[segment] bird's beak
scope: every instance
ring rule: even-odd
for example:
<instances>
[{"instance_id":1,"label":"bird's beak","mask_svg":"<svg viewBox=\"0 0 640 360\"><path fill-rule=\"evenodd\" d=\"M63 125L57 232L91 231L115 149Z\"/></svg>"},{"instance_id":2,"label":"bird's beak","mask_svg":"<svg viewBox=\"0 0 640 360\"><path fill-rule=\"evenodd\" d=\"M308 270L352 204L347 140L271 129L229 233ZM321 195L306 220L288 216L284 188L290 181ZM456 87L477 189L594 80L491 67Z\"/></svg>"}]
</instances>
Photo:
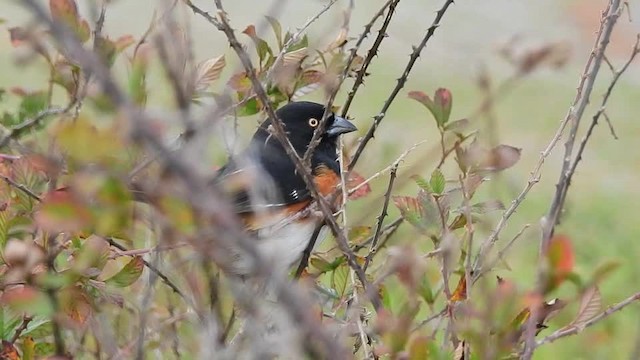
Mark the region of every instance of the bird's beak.
<instances>
[{"instance_id":1,"label":"bird's beak","mask_svg":"<svg viewBox=\"0 0 640 360\"><path fill-rule=\"evenodd\" d=\"M335 116L333 124L327 129L326 134L330 136L336 136L347 133L352 132L357 130L356 126L346 119L341 117Z\"/></svg>"}]
</instances>

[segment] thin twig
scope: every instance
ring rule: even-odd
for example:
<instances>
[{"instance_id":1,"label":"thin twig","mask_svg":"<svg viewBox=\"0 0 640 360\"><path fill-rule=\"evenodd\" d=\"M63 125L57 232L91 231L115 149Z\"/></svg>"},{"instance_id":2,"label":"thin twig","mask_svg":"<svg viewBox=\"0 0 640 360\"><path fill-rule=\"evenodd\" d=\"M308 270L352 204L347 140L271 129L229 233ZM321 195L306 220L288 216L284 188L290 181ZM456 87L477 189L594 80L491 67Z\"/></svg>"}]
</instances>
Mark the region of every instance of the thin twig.
<instances>
[{"instance_id":1,"label":"thin twig","mask_svg":"<svg viewBox=\"0 0 640 360\"><path fill-rule=\"evenodd\" d=\"M384 195L384 201L382 209L380 214L377 218L377 223L372 242L371 243L369 252L366 257L363 269L366 272L372 258L377 251L377 247L379 238L380 237L384 219L388 214L387 212L390 201L392 191L396 177L399 163L395 163L390 173L390 177L387 189Z\"/></svg>"},{"instance_id":2,"label":"thin twig","mask_svg":"<svg viewBox=\"0 0 640 360\"><path fill-rule=\"evenodd\" d=\"M581 332L586 328L590 327L607 318L613 314L632 304L640 299L640 292L637 292L624 300L616 304L611 306L604 311L579 326L571 326L560 329L542 339L535 342L534 347L536 348L540 346L554 341L564 337L577 334Z\"/></svg>"},{"instance_id":3,"label":"thin twig","mask_svg":"<svg viewBox=\"0 0 640 360\"><path fill-rule=\"evenodd\" d=\"M54 107L46 109L40 112L32 118L21 123L11 128L7 134L0 140L0 148L4 147L12 140L20 136L21 134L38 125L41 121L50 116L59 115L65 113L70 110L73 104L71 104L64 108Z\"/></svg>"},{"instance_id":4,"label":"thin twig","mask_svg":"<svg viewBox=\"0 0 640 360\"><path fill-rule=\"evenodd\" d=\"M7 176L5 175L0 174L0 178L2 179L8 184L21 191L27 195L29 197L39 202L43 201L42 200L41 197L36 194L35 193L35 192L23 184L18 183L13 180Z\"/></svg>"},{"instance_id":5,"label":"thin twig","mask_svg":"<svg viewBox=\"0 0 640 360\"><path fill-rule=\"evenodd\" d=\"M582 117L587 105L601 65L603 61L605 51L609 43L611 34L621 12L622 8L620 0L611 0L603 14L601 26L596 38L594 48L585 67L584 75L578 88L578 94L565 119L571 122L571 126L568 139L565 143L565 149L562 166L553 201L543 222L543 235L540 248L540 255L545 251L552 236L565 200L574 168L571 163L575 140ZM615 85L617 79L611 83ZM613 86L609 86L609 93Z\"/></svg>"},{"instance_id":6,"label":"thin twig","mask_svg":"<svg viewBox=\"0 0 640 360\"><path fill-rule=\"evenodd\" d=\"M579 146L575 159L572 163L566 181L568 187L576 170L578 163L581 161L583 153L596 125L597 125L600 116L604 116L608 123L613 136L617 139L617 137L605 110L606 109L606 105L611 95L614 88L621 77L635 58L640 52L640 34L637 34L636 42L632 50L630 57L620 70L614 72L614 76L607 89L601 103L600 108L593 117L590 125L586 133Z\"/></svg>"},{"instance_id":7,"label":"thin twig","mask_svg":"<svg viewBox=\"0 0 640 360\"><path fill-rule=\"evenodd\" d=\"M378 114L374 116L373 123L366 134L360 142L355 153L351 159L348 167L348 171L352 171L368 143L374 136L377 128L385 116L389 108L404 85L407 80L409 75L421 52L426 46L440 24L440 22L450 5L454 3L454 0L446 0L442 7L436 13L436 17L418 46L415 47L405 68L395 87L383 105Z\"/></svg>"},{"instance_id":8,"label":"thin twig","mask_svg":"<svg viewBox=\"0 0 640 360\"><path fill-rule=\"evenodd\" d=\"M393 163L381 170L375 173L368 178L364 181L360 183L356 186L348 190L348 195L351 195L357 191L357 190L366 185L378 177L390 171L406 158L411 152L421 145L427 142L427 140L423 140L415 144L406 150L396 158Z\"/></svg>"},{"instance_id":9,"label":"thin twig","mask_svg":"<svg viewBox=\"0 0 640 360\"><path fill-rule=\"evenodd\" d=\"M144 265L151 271L161 279L168 287L181 297L186 299L185 295L166 275L155 266L147 261L142 259ZM126 252L130 251L125 247L116 242L113 238L107 237L106 239L109 244L119 250L126 253Z\"/></svg>"},{"instance_id":10,"label":"thin twig","mask_svg":"<svg viewBox=\"0 0 640 360\"><path fill-rule=\"evenodd\" d=\"M380 16L386 7L389 7L384 21L372 46L369 50L365 58L361 67L358 71L353 85L341 110L341 116L346 117L351 104L359 88L364 82L364 78L367 74L366 72L374 57L377 55L378 49L384 38L387 37L386 31L393 15L399 0L393 0L387 2L379 12L374 17L370 24L372 25L375 20ZM350 68L350 63L348 63L346 68Z\"/></svg>"},{"instance_id":11,"label":"thin twig","mask_svg":"<svg viewBox=\"0 0 640 360\"><path fill-rule=\"evenodd\" d=\"M294 278L298 279L302 274L307 267L310 256L322 228L325 224L322 222L316 226L309 242L303 252L303 255L295 272Z\"/></svg>"},{"instance_id":12,"label":"thin twig","mask_svg":"<svg viewBox=\"0 0 640 360\"><path fill-rule=\"evenodd\" d=\"M306 23L296 32L295 32L283 46L281 50L276 57L274 61L265 78L268 80L270 80L273 74L273 70L277 68L282 60L284 56L291 46L299 41L301 37L308 28L315 22L337 2L337 0L331 0L317 13L308 19Z\"/></svg>"},{"instance_id":13,"label":"thin twig","mask_svg":"<svg viewBox=\"0 0 640 360\"><path fill-rule=\"evenodd\" d=\"M487 266L481 271L483 272L474 273L471 284L479 279L486 273L492 270L496 264L501 260L503 260L506 254L510 249L513 245L523 234L530 226L530 224L525 224L517 234L500 250L493 261L489 262Z\"/></svg>"},{"instance_id":14,"label":"thin twig","mask_svg":"<svg viewBox=\"0 0 640 360\"><path fill-rule=\"evenodd\" d=\"M393 232L404 222L404 218L399 217L384 227L381 231L382 236L386 236L390 233ZM372 234L368 239L364 241L360 244L354 246L353 251L357 252L363 249L373 242L374 237ZM382 246L378 246L379 249Z\"/></svg>"},{"instance_id":15,"label":"thin twig","mask_svg":"<svg viewBox=\"0 0 640 360\"><path fill-rule=\"evenodd\" d=\"M10 340L10 343L14 343L18 340L22 333L22 332L26 330L29 324L32 320L33 319L32 317L25 314L26 315L23 315L22 321L19 327L15 330L14 334Z\"/></svg>"}]
</instances>

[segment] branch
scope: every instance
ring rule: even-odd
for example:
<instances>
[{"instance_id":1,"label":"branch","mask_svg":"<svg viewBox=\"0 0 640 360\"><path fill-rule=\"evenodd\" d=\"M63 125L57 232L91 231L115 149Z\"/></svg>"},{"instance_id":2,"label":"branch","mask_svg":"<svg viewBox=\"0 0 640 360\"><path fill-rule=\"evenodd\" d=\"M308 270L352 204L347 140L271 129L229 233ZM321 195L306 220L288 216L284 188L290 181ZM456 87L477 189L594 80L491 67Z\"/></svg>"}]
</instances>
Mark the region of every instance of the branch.
<instances>
[{"instance_id":1,"label":"branch","mask_svg":"<svg viewBox=\"0 0 640 360\"><path fill-rule=\"evenodd\" d=\"M368 52L366 57L360 69L357 73L357 76L344 104L342 109L341 116L343 117L347 116L348 111L353 100L359 88L363 83L364 77L369 66L373 59L377 54L378 49L383 39L387 37L386 30L389 24L399 0L391 0L386 3L374 17L370 23L365 28L364 34L368 33L376 19L380 16L387 7L390 7L384 21L372 46ZM350 69L351 62L347 62L347 69ZM365 39L362 36L361 39Z\"/></svg>"},{"instance_id":2,"label":"branch","mask_svg":"<svg viewBox=\"0 0 640 360\"><path fill-rule=\"evenodd\" d=\"M0 179L2 179L8 184L21 191L27 195L29 197L39 202L43 199L39 196L33 191L23 184L18 183L13 180L7 176L5 175L0 174Z\"/></svg>"},{"instance_id":3,"label":"branch","mask_svg":"<svg viewBox=\"0 0 640 360\"><path fill-rule=\"evenodd\" d=\"M379 240L381 233L384 218L388 215L387 211L389 204L391 196L391 192L396 178L397 171L399 163L397 161L392 168L390 173L390 177L387 189L384 195L384 203L380 214L377 218L377 223L376 228L371 244L369 252L365 259L365 262L363 267L364 271L366 271L374 255L377 251L378 240Z\"/></svg>"},{"instance_id":4,"label":"branch","mask_svg":"<svg viewBox=\"0 0 640 360\"><path fill-rule=\"evenodd\" d=\"M575 140L582 117L590 98L595 81L604 58L604 54L610 39L611 34L622 9L620 0L610 0L601 20L601 26L596 37L596 43L585 67L584 73L578 88L578 93L563 122L571 122L571 127L568 139L565 143L565 149L560 177L556 186L557 190L549 210L543 221L543 235L540 248L540 254L545 251L552 236L565 200L575 166L571 166L571 161ZM614 78L613 86L618 81ZM608 99L606 95L604 102Z\"/></svg>"},{"instance_id":5,"label":"branch","mask_svg":"<svg viewBox=\"0 0 640 360\"><path fill-rule=\"evenodd\" d=\"M611 306L601 313L587 321L580 326L573 326L560 329L542 339L535 342L534 347L536 348L540 346L554 341L564 337L577 334L581 332L586 328L592 326L624 308L640 299L640 292L637 292L626 299L616 304Z\"/></svg>"},{"instance_id":6,"label":"branch","mask_svg":"<svg viewBox=\"0 0 640 360\"><path fill-rule=\"evenodd\" d=\"M70 110L74 103L70 103L67 107L63 108L54 107L46 109L40 112L34 117L31 119L27 120L22 123L11 128L8 133L0 140L0 148L5 146L12 140L20 136L21 134L38 125L41 121L50 116L63 114Z\"/></svg>"},{"instance_id":7,"label":"branch","mask_svg":"<svg viewBox=\"0 0 640 360\"><path fill-rule=\"evenodd\" d=\"M568 173L566 183L568 188L578 164L582 159L583 152L592 134L595 127L598 123L600 116L604 116L609 124L610 130L615 139L617 137L605 111L607 103L615 86L622 75L627 69L634 59L640 52L640 34L638 34L630 57L620 70L616 71L614 69L614 76L609 85L606 91L600 106L600 108L593 117L590 125L584 137L581 141L578 151Z\"/></svg>"},{"instance_id":8,"label":"branch","mask_svg":"<svg viewBox=\"0 0 640 360\"><path fill-rule=\"evenodd\" d=\"M546 284L543 254L546 252L565 201L573 172L571 164L572 154L577 133L581 120L589 100L600 67L604 60L604 54L610 39L611 34L622 9L620 0L610 0L606 9L602 14L601 25L596 37L595 45L587 61L578 89L576 97L565 118L563 124L571 123L569 136L565 143L565 150L563 158L563 163L554 198L548 212L541 221L542 225L542 236L540 244L537 278L537 293L541 295ZM530 360L536 347L535 335L536 323L535 310L526 323L523 360Z\"/></svg>"},{"instance_id":9,"label":"branch","mask_svg":"<svg viewBox=\"0 0 640 360\"><path fill-rule=\"evenodd\" d=\"M428 29L420 44L416 47L414 49L410 56L410 59L405 68L401 76L397 81L397 84L385 102L382 108L376 116L374 116L373 123L364 137L360 142L357 149L348 166L348 171L352 171L355 166L368 142L374 137L375 132L395 98L403 87L410 73L422 50L424 49L438 27L442 18L450 5L454 3L454 0L446 0L441 9L437 11L436 16L432 24Z\"/></svg>"},{"instance_id":10,"label":"branch","mask_svg":"<svg viewBox=\"0 0 640 360\"><path fill-rule=\"evenodd\" d=\"M328 116L331 112L332 105L342 84L349 74L352 62L353 62L357 55L357 51L368 34L374 22L384 11L388 4L390 7L392 3L388 2L376 13L359 38L356 44L352 49L341 74L339 75L336 83L331 91L330 95L325 103L325 111L321 120L315 130L311 141L303 157L303 162L305 166L309 167L310 165L311 156L316 147L320 144L321 138L325 128ZM379 37L379 42L377 38L375 42L379 45L383 37ZM393 11L390 9L391 13L387 16L389 21ZM363 63L363 68L369 65L367 63ZM370 57L369 62L372 60L373 56Z\"/></svg>"},{"instance_id":11,"label":"branch","mask_svg":"<svg viewBox=\"0 0 640 360\"><path fill-rule=\"evenodd\" d=\"M592 70L592 64L597 54L601 54L599 64L603 59L603 52L600 51L602 46L606 47L606 43L600 41L604 26L604 21L596 38L596 42L582 74L580 80L576 97L566 116L561 122L556 132L541 154L537 163L531 172L526 185L516 198L512 201L510 205L503 213L499 221L487 239L484 240L481 245L474 261L474 270L478 273L482 270L483 260L488 253L496 243L500 234L512 216L528 194L531 189L541 180L542 168L546 159L555 147L560 139L568 123L576 118L577 113L575 109L582 109L579 116L581 117L588 100L597 72ZM547 240L543 241L545 248Z\"/></svg>"},{"instance_id":12,"label":"branch","mask_svg":"<svg viewBox=\"0 0 640 360\"><path fill-rule=\"evenodd\" d=\"M10 340L10 343L15 343L19 338L23 331L26 330L29 324L32 320L33 319L32 317L25 314L19 327L15 330L14 334Z\"/></svg>"}]
</instances>

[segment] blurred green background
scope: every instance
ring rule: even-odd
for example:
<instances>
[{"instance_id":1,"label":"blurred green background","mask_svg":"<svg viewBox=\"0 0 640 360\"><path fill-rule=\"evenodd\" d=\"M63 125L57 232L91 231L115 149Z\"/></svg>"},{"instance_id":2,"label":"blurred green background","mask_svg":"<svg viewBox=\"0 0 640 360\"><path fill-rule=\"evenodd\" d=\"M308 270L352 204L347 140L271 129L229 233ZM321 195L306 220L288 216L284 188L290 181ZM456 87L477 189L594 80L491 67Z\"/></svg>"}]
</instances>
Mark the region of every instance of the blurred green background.
<instances>
[{"instance_id":1,"label":"blurred green background","mask_svg":"<svg viewBox=\"0 0 640 360\"><path fill-rule=\"evenodd\" d=\"M403 179L417 172L427 177L437 162L432 145L438 142L434 124L423 107L405 96L408 90L421 90L431 94L439 87L450 88L454 97L453 118L460 118L473 114L485 95L476 81L481 68L486 69L494 86L513 74L513 67L498 54L498 49L517 35L515 50L522 51L551 42L560 42L570 49L570 61L560 69L541 68L499 97L494 109L497 127L489 133L484 117L474 118L472 127L482 129L481 138L488 143L491 139L522 148L522 161L493 180L487 196L498 197L507 205L525 186L530 173L573 100L577 83L591 48L605 0L540 0L527 2L507 0L458 0L449 10L435 36L422 54L407 84L391 108L357 169L365 178L385 167L409 146L424 139L430 140L410 155L398 172ZM615 90L606 110L619 137L615 141L605 122L598 125L575 175L567 202L567 211L558 230L573 238L578 273L586 277L597 265L609 260L618 261L621 266L602 286L603 302L610 305L639 290L640 224L634 208L640 201L640 151L635 147L640 136L640 64L635 62ZM401 0L384 42L370 69L370 73L350 112L363 134L389 94L406 63L412 46L418 43L443 1ZM512 271L500 270L499 275L516 280L523 288L534 284L539 238L539 220L548 209L558 176L563 149L560 143L545 163L541 181L530 193L501 236L502 243L507 241L527 223L532 226L516 244L508 260ZM536 352L535 359L624 359L629 357L640 338L640 307L632 306L580 334L543 347ZM255 23L259 33L271 41L272 33L262 16L268 14L278 18L284 26L295 30L327 3L309 0L279 1L233 0L225 2L234 26L238 30ZM104 31L113 37L130 34L137 38L146 30L158 1L116 0L109 6ZM11 47L6 30L0 41L0 88L22 87L31 91L46 84L46 67L38 61L28 66L19 66L20 52ZM223 35L203 20L184 11L184 17L191 20L196 61L226 53L228 62L223 79L239 69ZM640 27L640 4L630 1L630 22L626 11L620 19L607 54L614 66L626 61ZM336 37L349 2L342 0L309 28L311 46L322 47ZM388 179L384 176L372 183L374 194L352 205L350 219L371 225L374 214L367 212L373 201L378 205ZM361 0L355 1L349 35L356 37L383 0ZM5 20L4 28L26 24L31 19L18 2L4 0L0 6L0 18ZM603 66L580 132L580 140L612 76L609 68ZM152 89L150 107L160 109L170 94L159 80L151 79ZM416 187L406 182L393 193L413 195ZM566 314L551 325L544 335L571 319L572 314ZM79 0L83 15L91 20L89 1ZM575 293L572 285L566 284L558 292L558 297ZM213 1L193 1L198 5L213 11ZM17 100L9 95L2 107L11 108ZM249 120L243 125L249 132L256 122ZM410 237L411 231L407 229L397 237ZM339 105L344 98L344 90L335 102ZM363 49L367 49L374 36L370 36Z\"/></svg>"}]
</instances>

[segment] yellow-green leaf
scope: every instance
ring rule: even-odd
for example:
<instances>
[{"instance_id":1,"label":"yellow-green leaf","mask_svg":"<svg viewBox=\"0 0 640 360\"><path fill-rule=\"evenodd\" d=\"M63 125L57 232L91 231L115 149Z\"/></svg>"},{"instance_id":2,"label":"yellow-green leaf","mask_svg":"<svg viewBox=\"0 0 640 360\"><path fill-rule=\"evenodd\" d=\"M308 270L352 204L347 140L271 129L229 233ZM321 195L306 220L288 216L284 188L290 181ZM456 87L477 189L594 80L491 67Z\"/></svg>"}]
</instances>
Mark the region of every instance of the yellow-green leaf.
<instances>
[{"instance_id":1,"label":"yellow-green leaf","mask_svg":"<svg viewBox=\"0 0 640 360\"><path fill-rule=\"evenodd\" d=\"M118 287L125 287L129 286L135 282L141 275L144 267L144 263L142 257L136 256L128 263L117 273L110 278L105 281L108 284Z\"/></svg>"}]
</instances>

